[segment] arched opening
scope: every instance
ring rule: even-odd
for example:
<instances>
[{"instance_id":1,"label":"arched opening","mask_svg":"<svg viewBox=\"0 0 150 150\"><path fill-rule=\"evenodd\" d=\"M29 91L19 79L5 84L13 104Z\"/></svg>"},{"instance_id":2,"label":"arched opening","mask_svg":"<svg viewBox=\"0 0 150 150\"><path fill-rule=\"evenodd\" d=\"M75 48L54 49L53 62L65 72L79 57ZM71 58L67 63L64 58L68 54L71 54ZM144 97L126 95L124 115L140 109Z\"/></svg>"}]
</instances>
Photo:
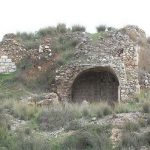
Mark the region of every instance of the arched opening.
<instances>
[{"instance_id":1,"label":"arched opening","mask_svg":"<svg viewBox=\"0 0 150 150\"><path fill-rule=\"evenodd\" d=\"M120 97L119 94L119 82L117 77L111 68L107 67L101 67L97 68L89 69L85 71L84 71L77 76L72 86L72 90L71 94L72 102L81 102L85 100L89 102L95 102L104 101L111 102L118 101Z\"/></svg>"}]
</instances>

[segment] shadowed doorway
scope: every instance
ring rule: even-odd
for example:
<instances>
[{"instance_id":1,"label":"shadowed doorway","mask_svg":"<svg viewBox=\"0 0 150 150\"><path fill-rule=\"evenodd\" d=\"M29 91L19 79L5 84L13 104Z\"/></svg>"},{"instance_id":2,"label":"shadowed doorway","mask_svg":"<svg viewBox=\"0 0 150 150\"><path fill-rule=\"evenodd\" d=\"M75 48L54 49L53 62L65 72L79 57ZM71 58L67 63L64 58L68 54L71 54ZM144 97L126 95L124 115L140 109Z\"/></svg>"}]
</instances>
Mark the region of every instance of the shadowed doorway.
<instances>
[{"instance_id":1,"label":"shadowed doorway","mask_svg":"<svg viewBox=\"0 0 150 150\"><path fill-rule=\"evenodd\" d=\"M111 102L118 101L119 97L119 92L118 94L119 88L119 82L116 76L113 72L113 70L108 67L98 67L100 68L95 68L84 71L78 75L74 82L72 86L72 102L81 102L85 100L89 102L95 102L104 101Z\"/></svg>"}]
</instances>

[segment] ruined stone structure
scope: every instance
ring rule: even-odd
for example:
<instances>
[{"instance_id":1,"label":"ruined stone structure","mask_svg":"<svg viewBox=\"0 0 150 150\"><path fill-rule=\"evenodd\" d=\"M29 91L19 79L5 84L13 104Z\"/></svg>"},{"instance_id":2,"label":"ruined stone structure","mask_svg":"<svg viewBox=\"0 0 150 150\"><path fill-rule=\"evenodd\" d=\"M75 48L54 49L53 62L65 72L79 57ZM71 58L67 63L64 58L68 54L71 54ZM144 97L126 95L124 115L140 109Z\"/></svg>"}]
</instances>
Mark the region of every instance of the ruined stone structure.
<instances>
[{"instance_id":1,"label":"ruined stone structure","mask_svg":"<svg viewBox=\"0 0 150 150\"><path fill-rule=\"evenodd\" d=\"M62 66L56 70L56 75L55 79L56 91L62 101L81 102L86 100L88 102L105 100L110 102L119 101L127 101L136 94L140 92L140 89L145 88L150 88L150 74L147 72L140 72L139 70L143 67L144 68L144 64L140 63L140 59L142 59L141 54L144 51L145 47L143 46L147 39L145 34L142 30L135 26L127 26L127 27L117 30L105 32L93 35L87 33L77 32L69 32L64 35L67 39L71 39L75 40L80 41L75 50L72 59L66 65ZM26 50L24 46L17 40L13 34L9 34L4 36L3 40L0 43L0 56L6 55L10 59L17 64L21 60L26 57L35 60L40 63L44 60L50 61L54 55L52 45L54 41L49 38L45 38L40 44L38 49L30 49ZM38 66L38 69L41 70L41 66ZM3 62L1 62L1 67L3 67ZM138 64L142 64L142 67Z\"/></svg>"},{"instance_id":2,"label":"ruined stone structure","mask_svg":"<svg viewBox=\"0 0 150 150\"><path fill-rule=\"evenodd\" d=\"M48 60L51 59L52 54L50 46L51 42L52 41L48 38L43 40L40 44L38 49L29 49L27 50L23 44L17 38L15 34L6 34L3 38L3 39L0 43L0 57L2 57L2 59L0 59L0 73L8 73L16 71L16 65L14 64L19 64L22 59L27 58L25 59L30 59L32 61L34 60L39 61L39 65L40 63L40 61L44 59L44 60ZM40 66L39 67L40 69Z\"/></svg>"},{"instance_id":3,"label":"ruined stone structure","mask_svg":"<svg viewBox=\"0 0 150 150\"><path fill-rule=\"evenodd\" d=\"M140 45L140 41L139 37L145 36L146 37L144 32L138 28L134 26L129 26L120 30L109 32L100 35L98 40L92 40L92 38L86 34L82 34L82 41L76 48L74 55L74 57L70 63L65 66L61 67L57 72L56 80L57 88L57 92L63 101L64 100L76 102L80 102L85 100L90 101L95 101L106 100L110 102L117 101L125 101L127 100L136 94L140 92L140 87L138 77L138 69Z\"/></svg>"},{"instance_id":4,"label":"ruined stone structure","mask_svg":"<svg viewBox=\"0 0 150 150\"><path fill-rule=\"evenodd\" d=\"M0 59L0 73L5 73L6 74L11 73L16 71L16 66L14 62L13 63L11 59L8 59L8 56L1 56Z\"/></svg>"},{"instance_id":5,"label":"ruined stone structure","mask_svg":"<svg viewBox=\"0 0 150 150\"><path fill-rule=\"evenodd\" d=\"M12 59L13 62L17 63L24 57L26 53L26 49L15 39L15 35L13 34L6 34L3 39L0 43L0 56L8 56L8 58Z\"/></svg>"}]
</instances>

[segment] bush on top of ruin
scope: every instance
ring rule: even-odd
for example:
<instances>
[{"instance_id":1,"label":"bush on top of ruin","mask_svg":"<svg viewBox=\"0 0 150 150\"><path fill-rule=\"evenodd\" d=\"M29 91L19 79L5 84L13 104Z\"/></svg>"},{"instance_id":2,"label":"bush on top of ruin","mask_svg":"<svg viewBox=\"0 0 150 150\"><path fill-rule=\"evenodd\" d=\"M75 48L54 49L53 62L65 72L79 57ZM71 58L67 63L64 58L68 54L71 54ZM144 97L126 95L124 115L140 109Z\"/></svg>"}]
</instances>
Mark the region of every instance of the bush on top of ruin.
<instances>
[{"instance_id":1,"label":"bush on top of ruin","mask_svg":"<svg viewBox=\"0 0 150 150\"><path fill-rule=\"evenodd\" d=\"M85 32L86 30L87 29L83 26L79 25L73 25L72 28L72 32L77 32L77 31L81 32Z\"/></svg>"},{"instance_id":2,"label":"bush on top of ruin","mask_svg":"<svg viewBox=\"0 0 150 150\"><path fill-rule=\"evenodd\" d=\"M65 38L65 34L67 33L76 32L85 32L85 30L86 30L84 26L76 25L73 26L72 29L66 27L66 24L62 23L60 23L55 27L53 27L51 26L39 29L38 31L33 33L22 32L17 32L16 34L16 38L24 45L27 50L30 49L38 49L41 42L44 38L50 38L54 39L55 44L52 45L55 45L54 49L58 49L58 47L62 47L63 46L60 45L64 45L63 48L65 46L67 45L65 44L70 42L70 39ZM73 42L76 47L76 43L78 42L73 41ZM62 37L63 39L63 43L61 43L62 41Z\"/></svg>"},{"instance_id":3,"label":"bush on top of ruin","mask_svg":"<svg viewBox=\"0 0 150 150\"><path fill-rule=\"evenodd\" d=\"M66 33L68 29L66 28L66 24L62 23L59 23L57 26L57 32L62 33Z\"/></svg>"},{"instance_id":4,"label":"bush on top of ruin","mask_svg":"<svg viewBox=\"0 0 150 150\"><path fill-rule=\"evenodd\" d=\"M105 32L106 30L106 26L104 25L100 25L96 27L98 33L99 32Z\"/></svg>"}]
</instances>

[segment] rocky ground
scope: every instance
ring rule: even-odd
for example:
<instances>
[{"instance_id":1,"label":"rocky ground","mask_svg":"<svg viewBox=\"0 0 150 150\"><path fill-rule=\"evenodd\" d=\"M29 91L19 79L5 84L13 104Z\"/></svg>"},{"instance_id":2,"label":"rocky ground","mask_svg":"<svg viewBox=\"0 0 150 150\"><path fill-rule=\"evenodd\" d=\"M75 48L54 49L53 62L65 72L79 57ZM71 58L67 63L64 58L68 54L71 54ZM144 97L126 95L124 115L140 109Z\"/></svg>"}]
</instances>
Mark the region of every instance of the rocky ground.
<instances>
[{"instance_id":1,"label":"rocky ground","mask_svg":"<svg viewBox=\"0 0 150 150\"><path fill-rule=\"evenodd\" d=\"M115 149L117 144L120 142L122 134L123 134L122 132L124 125L128 122L133 122L138 124L140 119L141 120L144 122L147 122L148 115L140 112L130 112L128 113L122 113L109 115L99 119L99 118L94 117L87 119L83 118L79 119L79 123L80 122L82 127L90 125L94 125L94 124L102 126L111 124L113 127L111 130L111 134L110 138L112 142L114 149ZM75 130L71 130L67 131L62 127L61 128L55 131L49 132L48 131L34 130L33 128L32 133L34 134L49 141L52 139L57 139L57 138L69 136L76 132ZM9 117L11 121L11 131L15 133L16 131L16 130L25 128L28 125L29 121L21 120L10 115L6 116ZM150 126L144 126L139 129L138 134L141 134L150 132ZM145 146L142 146L140 150L147 150L150 149Z\"/></svg>"}]
</instances>

